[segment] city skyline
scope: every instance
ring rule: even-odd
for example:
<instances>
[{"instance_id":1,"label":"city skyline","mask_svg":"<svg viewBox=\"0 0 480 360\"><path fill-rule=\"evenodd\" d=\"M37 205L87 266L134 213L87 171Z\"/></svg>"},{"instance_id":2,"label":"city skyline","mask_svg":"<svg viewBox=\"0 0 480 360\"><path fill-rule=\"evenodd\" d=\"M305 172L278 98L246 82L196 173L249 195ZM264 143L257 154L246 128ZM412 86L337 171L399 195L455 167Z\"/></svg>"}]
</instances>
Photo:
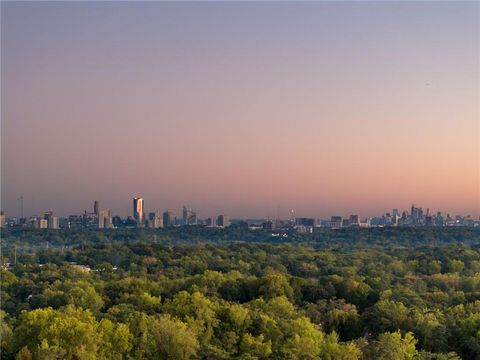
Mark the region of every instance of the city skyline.
<instances>
[{"instance_id":1,"label":"city skyline","mask_svg":"<svg viewBox=\"0 0 480 360\"><path fill-rule=\"evenodd\" d=\"M303 216L327 216L338 213L371 216L396 208L407 209L414 203L447 212L480 216L479 93L479 2L399 2L201 3L96 3L2 2L2 44L1 61L2 125L1 209L10 214L18 214L18 199L22 197L25 216L51 209L62 215L92 208L90 199L97 199L123 216L130 214L132 205L127 199L141 194L146 201L145 208L174 209L180 215L181 204L188 204L200 214L229 214L232 218L288 216L291 209Z\"/></svg>"},{"instance_id":2,"label":"city skyline","mask_svg":"<svg viewBox=\"0 0 480 360\"><path fill-rule=\"evenodd\" d=\"M116 216L124 218L130 218L140 223L150 220L150 215L155 213L155 216L169 214L172 218L181 219L187 224L189 223L188 219L193 216L195 223L198 218L204 220L208 218L213 218L217 216L227 216L221 210L211 213L198 213L198 207L188 207L184 204L170 207L152 206L151 207L145 206L145 198L137 196L131 198L130 205L131 209L129 213L121 213L110 207L106 206L98 200L93 200L93 207L77 210L67 214L58 212L51 208L41 210L41 211L29 214L25 213L21 214L19 212L24 210L23 206L19 206L17 213L7 213L4 209L1 213L9 218L22 218L37 217L43 214L55 215L64 218L77 215L88 214L99 216L104 212L108 212L112 216ZM448 215L452 217L458 216L471 218L476 220L480 220L480 216L464 212L453 212L446 209L437 209L420 205L417 203L412 203L408 206L404 207L394 207L372 214L367 214L356 211L351 211L345 210L333 213L319 212L323 215L315 214L309 214L298 212L294 209L290 209L287 211L281 211L280 208L275 209L274 214L268 214L261 216L237 216L229 214L228 217L239 220L245 219L254 220L286 220L294 218L301 218L324 219L331 217L350 217L354 216L358 219L369 219L386 215L400 215L404 213L414 218L440 214L444 216ZM133 210L131 208L133 199Z\"/></svg>"},{"instance_id":3,"label":"city skyline","mask_svg":"<svg viewBox=\"0 0 480 360\"><path fill-rule=\"evenodd\" d=\"M21 227L41 229L107 229L130 228L136 227L153 229L186 226L216 227L225 228L231 225L230 216L224 213L208 217L199 218L195 210L184 205L182 209L182 217L178 216L174 210L168 209L162 212L157 209L148 209L148 212L144 207L144 199L140 197L133 197L133 212L129 216L123 217L113 213L111 209L101 208L98 200L93 201L93 212L85 211L81 214L70 214L66 216L57 216L53 210L46 211L41 215L15 217L9 216L3 211L0 212L0 228L11 227ZM357 213L346 216L338 214L332 215L328 219L323 218L300 216L291 210L289 219L280 217L278 213L275 218L269 216L262 218L240 218L232 219L236 225L243 229L285 230L293 229L300 233L312 233L315 227L328 227L334 229L354 227L358 228L381 227L444 227L459 226L476 227L480 226L480 217L476 218L470 215L445 213L428 208L424 209L412 204L409 211L396 208L391 211L373 216L362 217Z\"/></svg>"}]
</instances>

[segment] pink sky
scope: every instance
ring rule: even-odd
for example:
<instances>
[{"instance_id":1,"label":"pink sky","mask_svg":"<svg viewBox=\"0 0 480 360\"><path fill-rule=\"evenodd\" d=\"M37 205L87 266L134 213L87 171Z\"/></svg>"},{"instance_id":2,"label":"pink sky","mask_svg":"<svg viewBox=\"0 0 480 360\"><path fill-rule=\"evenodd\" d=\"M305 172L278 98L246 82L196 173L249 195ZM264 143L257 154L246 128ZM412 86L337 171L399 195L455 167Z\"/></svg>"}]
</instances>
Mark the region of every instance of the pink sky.
<instances>
[{"instance_id":1,"label":"pink sky","mask_svg":"<svg viewBox=\"0 0 480 360\"><path fill-rule=\"evenodd\" d=\"M52 209L62 215L90 210L94 200L122 215L130 215L132 196L144 196L147 210L181 209L183 204L196 208L202 218L223 212L240 217L276 216L287 217L291 208L299 215L312 216L357 213L369 215L416 205L456 213L480 215L479 132L479 3L159 3L16 3L2 3L2 209L17 216L17 197L23 195L26 215Z\"/></svg>"}]
</instances>

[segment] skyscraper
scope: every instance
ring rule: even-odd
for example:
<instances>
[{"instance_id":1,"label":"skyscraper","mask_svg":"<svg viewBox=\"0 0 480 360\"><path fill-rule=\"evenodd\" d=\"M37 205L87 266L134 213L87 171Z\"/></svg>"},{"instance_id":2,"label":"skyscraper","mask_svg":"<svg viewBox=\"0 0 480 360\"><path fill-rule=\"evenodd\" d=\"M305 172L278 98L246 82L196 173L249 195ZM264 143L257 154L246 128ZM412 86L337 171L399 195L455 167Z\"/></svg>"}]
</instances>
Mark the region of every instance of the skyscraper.
<instances>
[{"instance_id":1,"label":"skyscraper","mask_svg":"<svg viewBox=\"0 0 480 360\"><path fill-rule=\"evenodd\" d=\"M222 214L217 217L217 226L222 227L226 227L230 225L230 221L228 216Z\"/></svg>"},{"instance_id":2,"label":"skyscraper","mask_svg":"<svg viewBox=\"0 0 480 360\"><path fill-rule=\"evenodd\" d=\"M415 207L415 205L412 205L411 210L411 214L412 224L415 225L419 225L423 223L423 210L424 209Z\"/></svg>"},{"instance_id":3,"label":"skyscraper","mask_svg":"<svg viewBox=\"0 0 480 360\"><path fill-rule=\"evenodd\" d=\"M332 228L337 229L342 227L343 221L343 217L341 216L331 216L331 222L330 220L331 226Z\"/></svg>"},{"instance_id":4,"label":"skyscraper","mask_svg":"<svg viewBox=\"0 0 480 360\"><path fill-rule=\"evenodd\" d=\"M53 211L48 211L44 213L44 220L48 221L47 222L47 227L53 229L58 229L59 227L59 221L58 217L54 216Z\"/></svg>"},{"instance_id":5,"label":"skyscraper","mask_svg":"<svg viewBox=\"0 0 480 360\"><path fill-rule=\"evenodd\" d=\"M176 215L173 211L169 210L168 210L163 213L163 226L166 227L170 227L175 225L176 219Z\"/></svg>"},{"instance_id":6,"label":"skyscraper","mask_svg":"<svg viewBox=\"0 0 480 360\"><path fill-rule=\"evenodd\" d=\"M196 225L197 223L197 217L196 212L191 209L184 206L183 209L183 224L186 225Z\"/></svg>"},{"instance_id":7,"label":"skyscraper","mask_svg":"<svg viewBox=\"0 0 480 360\"><path fill-rule=\"evenodd\" d=\"M99 214L99 203L96 199L94 202L94 214L98 216Z\"/></svg>"},{"instance_id":8,"label":"skyscraper","mask_svg":"<svg viewBox=\"0 0 480 360\"><path fill-rule=\"evenodd\" d=\"M107 210L100 210L98 213L98 228L103 228L105 227L106 211Z\"/></svg>"},{"instance_id":9,"label":"skyscraper","mask_svg":"<svg viewBox=\"0 0 480 360\"><path fill-rule=\"evenodd\" d=\"M0 211L0 228L1 228L5 227L6 217L4 211Z\"/></svg>"},{"instance_id":10,"label":"skyscraper","mask_svg":"<svg viewBox=\"0 0 480 360\"><path fill-rule=\"evenodd\" d=\"M163 220L158 212L151 212L148 214L147 225L150 228L158 228L163 227Z\"/></svg>"},{"instance_id":11,"label":"skyscraper","mask_svg":"<svg viewBox=\"0 0 480 360\"><path fill-rule=\"evenodd\" d=\"M133 198L133 216L136 220L139 226L143 226L144 216L144 202L143 198L138 197L134 197L136 198Z\"/></svg>"},{"instance_id":12,"label":"skyscraper","mask_svg":"<svg viewBox=\"0 0 480 360\"><path fill-rule=\"evenodd\" d=\"M359 226L360 224L360 222L359 215L353 214L349 216L349 226Z\"/></svg>"}]
</instances>

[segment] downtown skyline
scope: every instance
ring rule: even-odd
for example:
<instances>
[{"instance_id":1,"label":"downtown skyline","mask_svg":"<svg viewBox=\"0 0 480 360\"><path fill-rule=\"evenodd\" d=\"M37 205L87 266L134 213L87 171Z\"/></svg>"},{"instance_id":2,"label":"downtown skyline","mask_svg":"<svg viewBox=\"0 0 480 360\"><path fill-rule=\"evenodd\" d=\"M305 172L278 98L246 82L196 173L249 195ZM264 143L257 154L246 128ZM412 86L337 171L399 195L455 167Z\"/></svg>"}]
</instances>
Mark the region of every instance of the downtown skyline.
<instances>
[{"instance_id":1,"label":"downtown skyline","mask_svg":"<svg viewBox=\"0 0 480 360\"><path fill-rule=\"evenodd\" d=\"M226 228L233 224L244 229L256 230L260 229L273 231L293 229L300 233L313 233L315 227L326 227L334 229L346 228L393 227L442 227L461 226L476 227L480 226L480 217L476 218L470 215L445 213L428 208L425 210L421 207L411 204L410 210L400 210L396 208L391 211L372 217L367 216L362 218L360 214L340 215L331 215L329 219L323 218L298 216L292 209L289 218L283 218L277 213L275 218L268 216L264 218L237 218L231 219L229 215L223 213L218 215L207 217L198 217L197 211L184 205L181 214L177 215L176 210L169 209L162 212L157 209L145 209L145 199L134 196L132 212L129 216L123 217L113 213L112 209L103 208L98 200L93 201L93 212L85 210L82 214L71 214L67 216L59 216L52 210L46 211L41 215L35 215L26 217L22 214L17 217L8 216L4 211L0 211L0 228L19 227L41 229L95 229L148 228L152 229L188 226L200 226Z\"/></svg>"},{"instance_id":2,"label":"downtown skyline","mask_svg":"<svg viewBox=\"0 0 480 360\"><path fill-rule=\"evenodd\" d=\"M179 206L165 207L152 205L148 206L144 197L134 196L130 202L130 212L125 213L121 213L97 200L91 201L90 208L86 208L82 210L78 209L70 213L60 213L52 208L45 209L29 214L25 212L24 205L19 197L17 213L8 213L2 209L2 214L5 218L16 219L40 218L45 214L54 215L58 218L67 218L71 216L93 215L98 218L100 214L127 219L129 218L139 223L143 223L148 220L152 213L158 215L170 213L176 218L179 217L185 220L191 215L193 215L196 223L197 219L202 220L210 218L215 218L224 214L231 219L240 220L288 220L305 218L319 220L325 220L329 218L339 217L346 218L350 216L356 216L359 220L374 219L378 219L385 216L412 216L415 211L420 211L420 217L427 215L435 216L439 215L453 218L458 217L471 219L476 221L480 221L480 217L470 213L462 212L453 212L443 209L435 209L430 207L418 206L414 203L407 207L395 207L373 214L367 214L346 209L338 212L326 214L323 211L313 215L299 212L292 208L285 213L278 207L273 214L266 214L262 216L238 216L227 213L220 210L212 213L204 213L196 207ZM133 202L133 212L132 209L132 200Z\"/></svg>"},{"instance_id":3,"label":"downtown skyline","mask_svg":"<svg viewBox=\"0 0 480 360\"><path fill-rule=\"evenodd\" d=\"M91 199L97 199L123 217L131 214L130 198L140 194L146 199L146 208L167 209L189 204L201 214L228 214L233 218L289 217L290 209L302 216L327 217L333 214L373 216L395 208L408 209L412 203L455 214L480 215L479 96L479 3L382 2L362 3L343 2L261 3L63 3L2 2L1 210L18 215L18 198L23 197L24 216L40 214L49 209L66 216L91 207Z\"/></svg>"}]
</instances>

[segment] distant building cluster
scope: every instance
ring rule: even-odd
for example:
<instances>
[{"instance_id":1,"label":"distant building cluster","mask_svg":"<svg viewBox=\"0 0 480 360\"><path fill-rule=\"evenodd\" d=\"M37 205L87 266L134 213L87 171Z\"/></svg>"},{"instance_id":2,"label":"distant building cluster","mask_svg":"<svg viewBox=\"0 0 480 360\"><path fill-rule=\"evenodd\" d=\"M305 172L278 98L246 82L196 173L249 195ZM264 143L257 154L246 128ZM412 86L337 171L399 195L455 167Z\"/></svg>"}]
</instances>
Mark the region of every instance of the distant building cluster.
<instances>
[{"instance_id":1,"label":"distant building cluster","mask_svg":"<svg viewBox=\"0 0 480 360\"><path fill-rule=\"evenodd\" d=\"M67 217L55 217L53 211L45 212L43 216L33 215L28 218L20 217L6 217L5 211L0 212L0 227L26 227L44 229L88 229L103 228L107 229L140 227L151 228L158 228L196 225L214 227L228 227L231 221L227 215L221 214L214 218L198 219L197 214L194 210L183 206L182 217L178 218L176 214L173 210L167 210L162 213L158 212L145 212L144 198L136 197L133 200L133 208L132 215L125 218L118 216L113 216L111 209L101 209L98 201L94 200L93 212L84 211L84 213L79 215L71 215Z\"/></svg>"},{"instance_id":2,"label":"distant building cluster","mask_svg":"<svg viewBox=\"0 0 480 360\"><path fill-rule=\"evenodd\" d=\"M59 217L54 215L53 211L47 211L42 216L36 215L26 218L6 217L4 211L0 212L0 227L27 227L41 229L92 229L99 228L106 229L139 227L146 228L163 228L185 226L228 227L232 223L241 228L253 230L261 229L270 231L277 230L293 229L300 233L312 233L316 227L325 227L335 229L346 228L389 227L408 226L412 227L423 226L427 227L466 226L480 226L480 219L476 219L470 216L457 215L453 216L449 213L444 214L440 212L432 213L429 208L424 212L422 208L412 205L409 211L405 210L400 212L397 208L381 216L362 218L357 214L352 214L346 217L335 215L327 219L321 219L301 217L293 217L287 220L276 219L242 220L237 219L231 221L227 215L221 214L216 217L211 217L203 219L199 219L195 210L184 206L182 210L182 216L178 218L174 210L167 210L162 213L157 211L146 213L144 199L136 196L133 200L133 208L132 215L125 218L118 216L113 216L111 209L101 209L98 201L94 201L93 212L85 212L79 215L71 215L67 217Z\"/></svg>"}]
</instances>

